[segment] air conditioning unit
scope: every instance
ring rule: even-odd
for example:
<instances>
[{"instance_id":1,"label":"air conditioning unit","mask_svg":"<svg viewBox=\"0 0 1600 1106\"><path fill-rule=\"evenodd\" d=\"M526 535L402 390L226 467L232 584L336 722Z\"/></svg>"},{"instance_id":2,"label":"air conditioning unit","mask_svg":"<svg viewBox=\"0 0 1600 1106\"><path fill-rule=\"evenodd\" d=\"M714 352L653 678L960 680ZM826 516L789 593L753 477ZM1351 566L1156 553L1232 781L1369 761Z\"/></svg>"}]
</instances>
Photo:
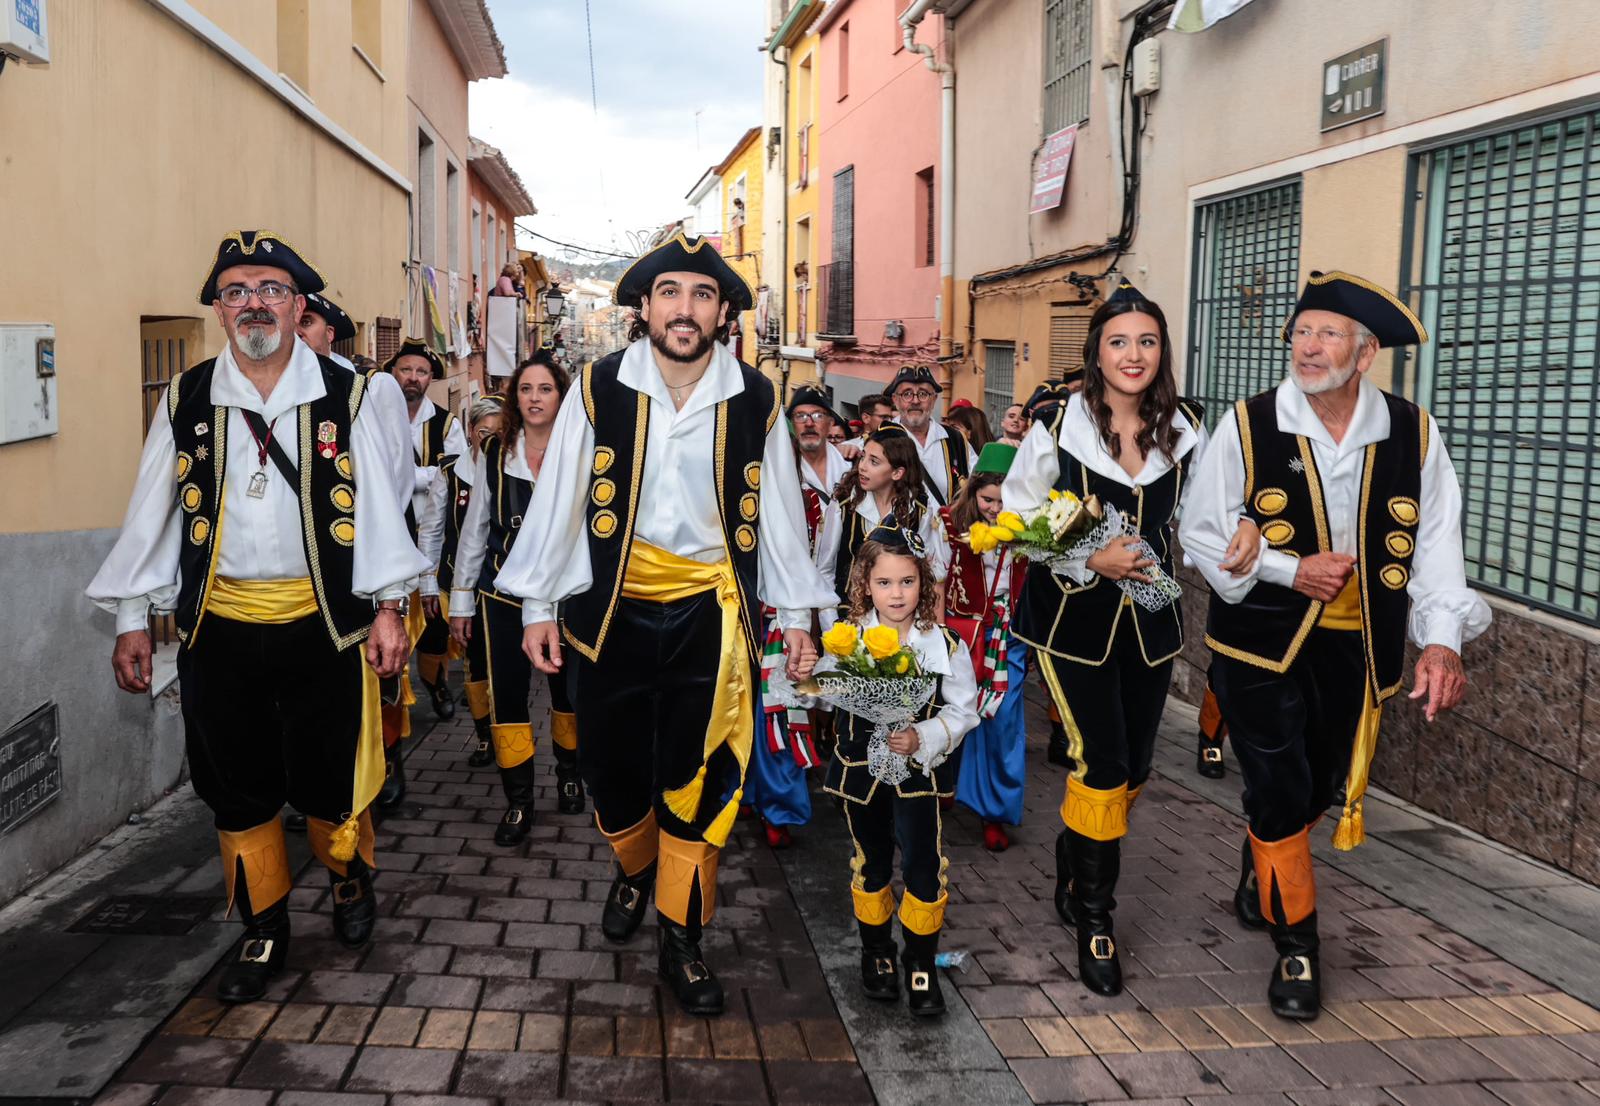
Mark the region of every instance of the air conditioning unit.
<instances>
[{"instance_id":1,"label":"air conditioning unit","mask_svg":"<svg viewBox=\"0 0 1600 1106\"><path fill-rule=\"evenodd\" d=\"M49 63L49 49L46 0L0 0L0 54L33 65L45 66Z\"/></svg>"}]
</instances>

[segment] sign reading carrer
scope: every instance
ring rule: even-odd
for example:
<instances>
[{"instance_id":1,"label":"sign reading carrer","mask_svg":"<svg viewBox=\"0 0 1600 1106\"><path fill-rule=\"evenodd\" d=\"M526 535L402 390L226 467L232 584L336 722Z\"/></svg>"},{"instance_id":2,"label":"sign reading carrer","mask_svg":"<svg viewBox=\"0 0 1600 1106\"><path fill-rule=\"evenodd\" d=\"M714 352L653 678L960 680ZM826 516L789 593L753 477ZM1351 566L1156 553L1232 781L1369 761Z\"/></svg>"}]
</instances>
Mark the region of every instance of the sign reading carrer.
<instances>
[{"instance_id":1,"label":"sign reading carrer","mask_svg":"<svg viewBox=\"0 0 1600 1106\"><path fill-rule=\"evenodd\" d=\"M1325 63L1321 93L1321 131L1327 131L1381 115L1385 110L1385 93L1387 58L1387 39L1383 39L1342 55Z\"/></svg>"},{"instance_id":2,"label":"sign reading carrer","mask_svg":"<svg viewBox=\"0 0 1600 1106\"><path fill-rule=\"evenodd\" d=\"M37 812L61 794L62 786L59 741L59 711L52 701L39 708L0 735L0 834L4 834Z\"/></svg>"}]
</instances>

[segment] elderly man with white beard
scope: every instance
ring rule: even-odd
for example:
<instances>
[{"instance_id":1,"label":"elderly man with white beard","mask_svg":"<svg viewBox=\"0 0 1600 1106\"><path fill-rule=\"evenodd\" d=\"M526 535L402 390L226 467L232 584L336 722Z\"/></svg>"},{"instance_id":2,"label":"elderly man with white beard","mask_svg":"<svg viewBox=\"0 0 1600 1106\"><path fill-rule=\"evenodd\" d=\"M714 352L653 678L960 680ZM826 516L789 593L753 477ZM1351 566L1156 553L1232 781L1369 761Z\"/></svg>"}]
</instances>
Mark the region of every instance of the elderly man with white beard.
<instances>
[{"instance_id":1,"label":"elderly man with white beard","mask_svg":"<svg viewBox=\"0 0 1600 1106\"><path fill-rule=\"evenodd\" d=\"M1461 491L1436 423L1415 404L1380 390L1366 378L1380 348L1423 343L1427 332L1404 303L1371 282L1343 272L1313 273L1280 337L1290 345L1290 376L1274 390L1240 402L1224 415L1196 472L1180 529L1181 544L1213 589L1205 641L1215 651L1210 678L1240 764L1249 826L1235 908L1243 925L1269 927L1279 956L1267 988L1270 1007L1280 1017L1309 1021L1321 1010L1316 901L1309 834L1344 783L1346 798L1333 839L1336 848L1351 849L1364 839L1361 806L1384 701L1401 688L1407 633L1421 648L1410 699L1423 699L1428 722L1459 703L1467 682L1459 650L1490 624L1488 605L1466 583L1459 525ZM1242 517L1259 526L1263 550L1253 567L1239 576L1221 567L1229 539Z\"/></svg>"},{"instance_id":2,"label":"elderly man with white beard","mask_svg":"<svg viewBox=\"0 0 1600 1106\"><path fill-rule=\"evenodd\" d=\"M405 585L426 567L405 529L378 414L366 403L365 379L315 352L294 333L308 293L322 290L324 278L282 238L268 231L240 230L223 238L198 297L217 317L229 340L218 356L193 366L171 382L147 437L122 532L86 594L117 617L112 665L119 688L148 694L151 676L150 609L174 612L181 644L176 658L187 756L195 791L214 813L230 903L239 907L247 928L241 954L220 974L218 997L231 1004L259 999L287 959L290 923L287 899L293 872L277 812L287 803L307 816L311 850L331 873L334 934L348 948L367 945L376 923L374 833L368 808L383 783L378 681L402 670L408 651L401 610Z\"/></svg>"}]
</instances>

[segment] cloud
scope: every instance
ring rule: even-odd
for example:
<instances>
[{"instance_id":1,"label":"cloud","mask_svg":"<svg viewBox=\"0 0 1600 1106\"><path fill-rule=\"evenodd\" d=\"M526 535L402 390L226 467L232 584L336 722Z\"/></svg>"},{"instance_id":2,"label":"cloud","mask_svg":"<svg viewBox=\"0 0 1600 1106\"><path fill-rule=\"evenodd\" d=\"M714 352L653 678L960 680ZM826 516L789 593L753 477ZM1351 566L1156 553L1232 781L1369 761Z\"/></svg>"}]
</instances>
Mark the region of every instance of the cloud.
<instances>
[{"instance_id":1,"label":"cloud","mask_svg":"<svg viewBox=\"0 0 1600 1106\"><path fill-rule=\"evenodd\" d=\"M696 0L695 4L670 6L644 0L592 0L598 113L591 96L583 4L578 0L554 4L496 4L495 19L507 49L510 77L470 86L470 133L500 148L521 177L541 212L527 223L549 237L630 252L630 236L684 215L684 196L708 166L720 161L745 130L762 122L761 5L745 0Z\"/></svg>"}]
</instances>

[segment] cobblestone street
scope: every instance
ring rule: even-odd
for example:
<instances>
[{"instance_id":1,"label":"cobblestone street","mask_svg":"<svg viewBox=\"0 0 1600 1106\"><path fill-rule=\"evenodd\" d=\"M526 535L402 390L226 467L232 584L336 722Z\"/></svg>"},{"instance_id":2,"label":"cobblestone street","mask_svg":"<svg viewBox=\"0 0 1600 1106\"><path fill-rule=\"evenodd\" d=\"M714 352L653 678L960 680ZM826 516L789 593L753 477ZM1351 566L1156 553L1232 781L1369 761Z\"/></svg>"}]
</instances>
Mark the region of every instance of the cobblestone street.
<instances>
[{"instance_id":1,"label":"cobblestone street","mask_svg":"<svg viewBox=\"0 0 1600 1106\"><path fill-rule=\"evenodd\" d=\"M557 816L547 774L540 819L525 847L508 854L489 840L502 805L493 773L464 767L470 723L439 725L411 750L409 808L379 831L381 931L370 949L351 953L330 940L320 869L308 864L293 895L296 934L288 970L264 1002L229 1009L216 1003L208 975L118 1072L100 1102L302 1106L456 1101L991 1102L1392 1106L1533 1106L1600 1103L1600 1013L1467 935L1535 944L1579 973L1568 987L1594 1001L1592 941L1536 914L1527 933L1471 915L1446 923L1402 886L1380 888L1352 871L1443 870L1384 841L1433 824L1383 800L1369 808L1373 839L1356 854L1323 854L1319 872L1327 1010L1310 1025L1276 1020L1263 1001L1270 942L1237 926L1229 909L1240 820L1226 802L1238 775L1212 785L1187 772L1190 717L1175 707L1126 845L1117 919L1128 989L1114 1000L1093 997L1076 983L1071 935L1054 917L1052 846L1061 776L1042 756L1043 717L1033 705L1029 727L1035 738L1027 818L1008 853L985 853L970 814L948 819L951 903L944 948L970 953L966 966L946 972L950 1016L932 1027L860 998L845 882L847 847L827 801L790 850L776 855L748 820L725 852L708 952L730 992L729 1013L714 1021L681 1017L655 979L653 923L622 948L602 940L597 915L610 878L609 851L588 816ZM1581 911L1593 905L1594 889L1462 834L1451 853L1493 893L1455 875L1460 896L1561 897ZM1516 915L1512 903L1478 913Z\"/></svg>"}]
</instances>

